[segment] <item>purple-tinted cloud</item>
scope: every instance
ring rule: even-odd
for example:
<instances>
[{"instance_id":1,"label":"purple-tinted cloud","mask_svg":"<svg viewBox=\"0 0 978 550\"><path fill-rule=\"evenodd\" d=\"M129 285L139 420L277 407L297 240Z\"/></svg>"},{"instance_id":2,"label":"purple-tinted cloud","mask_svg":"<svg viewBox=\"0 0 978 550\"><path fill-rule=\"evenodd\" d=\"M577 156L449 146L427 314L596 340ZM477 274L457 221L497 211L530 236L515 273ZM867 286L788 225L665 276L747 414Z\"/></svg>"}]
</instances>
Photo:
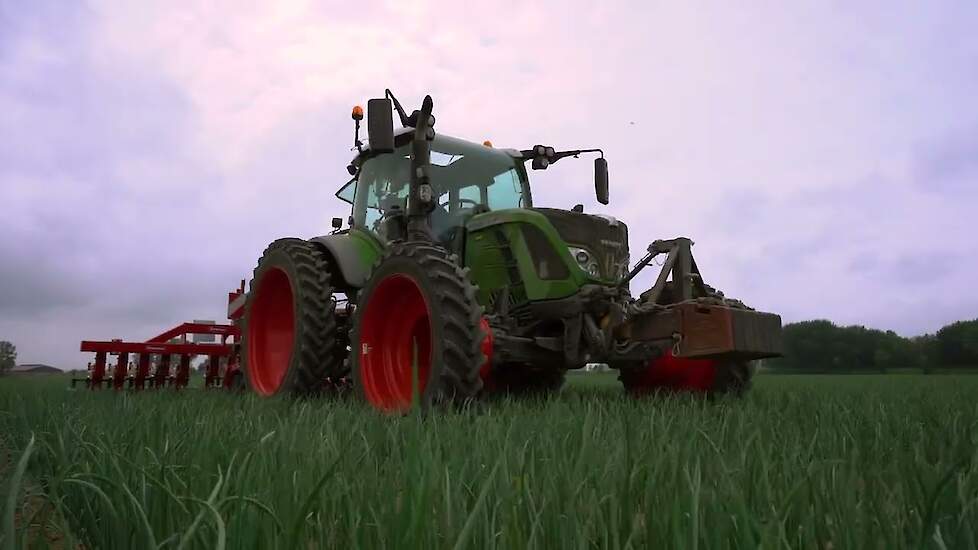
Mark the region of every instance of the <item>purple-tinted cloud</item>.
<instances>
[{"instance_id":1,"label":"purple-tinted cloud","mask_svg":"<svg viewBox=\"0 0 978 550\"><path fill-rule=\"evenodd\" d=\"M969 128L942 135L921 147L914 171L915 180L919 187L925 190L946 195L969 195L978 199L978 125ZM978 88L973 91L978 95Z\"/></svg>"}]
</instances>

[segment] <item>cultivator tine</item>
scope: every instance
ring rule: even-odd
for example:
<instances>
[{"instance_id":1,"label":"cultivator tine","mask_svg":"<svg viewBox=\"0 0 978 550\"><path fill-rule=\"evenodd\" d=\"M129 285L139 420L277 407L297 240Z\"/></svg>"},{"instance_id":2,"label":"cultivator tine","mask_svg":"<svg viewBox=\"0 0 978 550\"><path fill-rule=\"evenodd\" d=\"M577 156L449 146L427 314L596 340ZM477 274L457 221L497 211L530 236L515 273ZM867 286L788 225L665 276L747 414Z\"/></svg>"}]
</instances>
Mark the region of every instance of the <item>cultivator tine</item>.
<instances>
[{"instance_id":1,"label":"cultivator tine","mask_svg":"<svg viewBox=\"0 0 978 550\"><path fill-rule=\"evenodd\" d=\"M229 390L234 389L234 380L239 370L238 353L235 345L232 352L228 357L223 377L221 380L221 384L223 388Z\"/></svg>"},{"instance_id":2,"label":"cultivator tine","mask_svg":"<svg viewBox=\"0 0 978 550\"><path fill-rule=\"evenodd\" d=\"M117 362L115 368L113 369L112 384L113 389L119 390L123 389L128 372L127 368L128 364L128 352L120 352L117 358Z\"/></svg>"},{"instance_id":3,"label":"cultivator tine","mask_svg":"<svg viewBox=\"0 0 978 550\"><path fill-rule=\"evenodd\" d=\"M95 361L89 382L89 388L93 389L101 387L105 374L106 366L106 352L97 352Z\"/></svg>"},{"instance_id":4,"label":"cultivator tine","mask_svg":"<svg viewBox=\"0 0 978 550\"><path fill-rule=\"evenodd\" d=\"M166 386L168 380L171 361L171 354L161 354L159 364L154 374L153 385L156 388L161 388Z\"/></svg>"},{"instance_id":5,"label":"cultivator tine","mask_svg":"<svg viewBox=\"0 0 978 550\"><path fill-rule=\"evenodd\" d=\"M215 387L219 386L219 378L220 356L216 355L210 355L208 358L208 365L205 377L205 388Z\"/></svg>"},{"instance_id":6,"label":"cultivator tine","mask_svg":"<svg viewBox=\"0 0 978 550\"><path fill-rule=\"evenodd\" d=\"M180 362L175 381L175 388L182 388L186 387L189 381L191 356L186 354L180 354Z\"/></svg>"},{"instance_id":7,"label":"cultivator tine","mask_svg":"<svg viewBox=\"0 0 978 550\"><path fill-rule=\"evenodd\" d=\"M140 353L135 376L133 383L133 387L137 390L144 390L146 381L149 372L150 358L150 354L146 353Z\"/></svg>"}]
</instances>

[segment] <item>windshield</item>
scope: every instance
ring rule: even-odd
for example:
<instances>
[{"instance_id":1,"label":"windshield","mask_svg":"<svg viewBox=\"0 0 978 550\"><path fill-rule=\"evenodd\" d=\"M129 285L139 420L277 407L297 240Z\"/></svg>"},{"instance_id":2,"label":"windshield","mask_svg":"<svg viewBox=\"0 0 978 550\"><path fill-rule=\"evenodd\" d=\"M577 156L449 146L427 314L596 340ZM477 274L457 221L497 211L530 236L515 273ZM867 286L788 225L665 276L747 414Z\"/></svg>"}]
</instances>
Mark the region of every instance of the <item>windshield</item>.
<instances>
[{"instance_id":1,"label":"windshield","mask_svg":"<svg viewBox=\"0 0 978 550\"><path fill-rule=\"evenodd\" d=\"M432 143L430 174L432 186L438 199L431 217L432 228L438 240L447 240L456 228L464 224L465 219L479 211L526 207L531 206L523 165L506 152L445 136L437 136ZM354 225L381 233L380 223L384 213L394 205L406 210L406 201L409 191L411 142L397 148L393 153L377 155L365 161L358 174L354 199ZM343 188L338 195L348 195Z\"/></svg>"}]
</instances>

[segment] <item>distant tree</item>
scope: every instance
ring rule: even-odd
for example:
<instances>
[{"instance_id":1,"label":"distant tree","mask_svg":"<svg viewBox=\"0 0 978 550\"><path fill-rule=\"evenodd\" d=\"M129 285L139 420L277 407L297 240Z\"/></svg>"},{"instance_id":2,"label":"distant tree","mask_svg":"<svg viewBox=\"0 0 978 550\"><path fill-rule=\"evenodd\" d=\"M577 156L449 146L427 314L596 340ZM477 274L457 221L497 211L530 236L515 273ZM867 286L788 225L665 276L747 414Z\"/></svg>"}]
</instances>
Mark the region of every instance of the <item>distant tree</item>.
<instances>
[{"instance_id":1,"label":"distant tree","mask_svg":"<svg viewBox=\"0 0 978 550\"><path fill-rule=\"evenodd\" d=\"M896 368L918 368L923 366L911 340L900 336L892 331L874 331L874 333L875 339L873 357L874 367L882 372Z\"/></svg>"},{"instance_id":2,"label":"distant tree","mask_svg":"<svg viewBox=\"0 0 978 550\"><path fill-rule=\"evenodd\" d=\"M958 367L971 368L978 367L978 319L953 323L942 328L935 334L904 338L892 331L883 331L858 325L840 327L827 320L815 320L786 324L783 329L784 357L768 361L766 365L771 369L812 372L883 372L897 368L922 368L926 374L937 368Z\"/></svg>"},{"instance_id":3,"label":"distant tree","mask_svg":"<svg viewBox=\"0 0 978 550\"><path fill-rule=\"evenodd\" d=\"M895 368L915 367L922 364L920 354L912 342L891 331L883 331L858 325L841 327L827 320L814 320L784 325L783 333L784 357L770 362L770 367L774 369L815 372L883 372Z\"/></svg>"},{"instance_id":4,"label":"distant tree","mask_svg":"<svg viewBox=\"0 0 978 550\"><path fill-rule=\"evenodd\" d=\"M978 366L978 319L969 321L960 321L941 328L936 335L936 344L938 360L942 366L961 367L971 367Z\"/></svg>"},{"instance_id":5,"label":"distant tree","mask_svg":"<svg viewBox=\"0 0 978 550\"><path fill-rule=\"evenodd\" d=\"M881 331L870 329L860 325L856 326L838 327L836 331L837 342L842 345L835 347L836 355L839 359L837 367L840 370L851 371L878 370L875 363L877 343L880 339Z\"/></svg>"},{"instance_id":6,"label":"distant tree","mask_svg":"<svg viewBox=\"0 0 978 550\"><path fill-rule=\"evenodd\" d=\"M838 363L837 343L836 339L838 327L828 320L813 320L787 324L783 330L784 357L770 361L770 366L775 369L800 370L815 372L825 372L835 370Z\"/></svg>"},{"instance_id":7,"label":"distant tree","mask_svg":"<svg viewBox=\"0 0 978 550\"><path fill-rule=\"evenodd\" d=\"M0 375L4 374L14 367L16 364L17 353L15 345L7 341L0 341Z\"/></svg>"},{"instance_id":8,"label":"distant tree","mask_svg":"<svg viewBox=\"0 0 978 550\"><path fill-rule=\"evenodd\" d=\"M923 369L925 373L929 373L940 365L940 361L939 356L936 336L932 334L926 334L924 335L912 337L909 341L914 362L912 365Z\"/></svg>"}]
</instances>

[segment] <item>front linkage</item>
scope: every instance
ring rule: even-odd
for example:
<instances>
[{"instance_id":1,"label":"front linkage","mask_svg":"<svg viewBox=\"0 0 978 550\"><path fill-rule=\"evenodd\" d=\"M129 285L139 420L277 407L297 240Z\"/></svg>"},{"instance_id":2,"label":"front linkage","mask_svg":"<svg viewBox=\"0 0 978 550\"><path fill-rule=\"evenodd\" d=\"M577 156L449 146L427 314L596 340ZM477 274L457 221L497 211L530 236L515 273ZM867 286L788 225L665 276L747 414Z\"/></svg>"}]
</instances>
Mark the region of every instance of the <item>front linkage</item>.
<instances>
[{"instance_id":1,"label":"front linkage","mask_svg":"<svg viewBox=\"0 0 978 550\"><path fill-rule=\"evenodd\" d=\"M756 311L705 284L691 253L692 242L685 237L669 240L657 240L648 247L648 252L617 286L587 285L570 298L530 304L527 312L495 311L489 317L494 343L493 364L562 365L566 369L580 368L589 363L604 363L619 370L626 389L634 393L674 389L740 394L748 387L751 361L781 355L781 323L779 315ZM655 284L636 299L627 290L628 283L655 258L663 254L667 255ZM559 320L563 329L559 335L538 336L539 320ZM520 317L533 321L521 324Z\"/></svg>"}]
</instances>

